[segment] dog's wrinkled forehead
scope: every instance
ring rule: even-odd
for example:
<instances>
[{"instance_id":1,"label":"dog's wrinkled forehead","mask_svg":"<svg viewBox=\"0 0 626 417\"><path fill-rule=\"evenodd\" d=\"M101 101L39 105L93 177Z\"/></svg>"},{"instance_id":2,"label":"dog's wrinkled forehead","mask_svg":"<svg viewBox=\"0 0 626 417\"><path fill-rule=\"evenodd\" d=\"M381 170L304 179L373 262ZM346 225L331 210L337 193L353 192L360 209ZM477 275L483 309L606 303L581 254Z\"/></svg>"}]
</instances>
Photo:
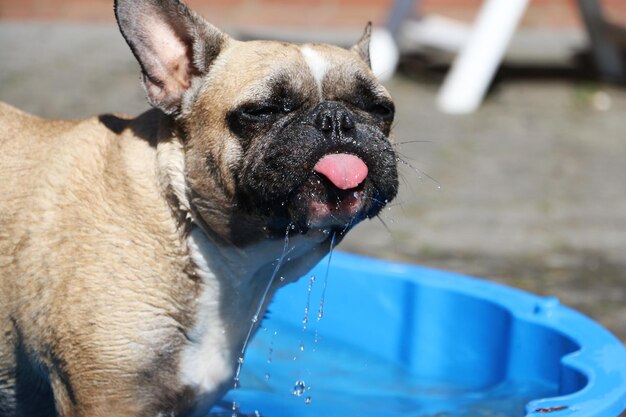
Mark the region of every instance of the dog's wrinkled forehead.
<instances>
[{"instance_id":1,"label":"dog's wrinkled forehead","mask_svg":"<svg viewBox=\"0 0 626 417\"><path fill-rule=\"evenodd\" d=\"M390 97L385 89L376 81L367 64L355 52L331 45L307 44L301 45L267 41L253 41L249 42L237 42L223 52L209 73L206 85L219 85L222 94L227 91L238 95L227 99L232 105L272 98L277 94L286 94L287 90L301 94L312 100L342 100L353 94L367 94L383 97Z\"/></svg>"}]
</instances>

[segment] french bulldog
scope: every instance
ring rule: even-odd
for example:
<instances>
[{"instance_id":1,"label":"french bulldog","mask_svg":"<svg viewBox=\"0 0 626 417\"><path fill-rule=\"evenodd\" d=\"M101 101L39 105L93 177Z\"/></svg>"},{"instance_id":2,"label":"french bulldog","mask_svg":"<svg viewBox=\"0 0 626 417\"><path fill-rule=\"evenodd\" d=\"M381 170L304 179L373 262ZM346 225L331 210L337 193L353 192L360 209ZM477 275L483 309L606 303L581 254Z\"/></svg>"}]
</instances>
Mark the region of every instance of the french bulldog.
<instances>
[{"instance_id":1,"label":"french bulldog","mask_svg":"<svg viewBox=\"0 0 626 417\"><path fill-rule=\"evenodd\" d=\"M43 120L2 103L0 114L0 415L7 417L179 416L205 412L233 385L241 355L276 290L306 273L361 220L375 216L396 195L398 186L396 159L390 135L394 112L393 100L369 69L369 25L362 39L350 49L320 44L296 44L268 41L236 41L210 24L178 0L116 0L114 8L119 28L139 64L150 110L135 118L105 115L80 121Z\"/></svg>"}]
</instances>

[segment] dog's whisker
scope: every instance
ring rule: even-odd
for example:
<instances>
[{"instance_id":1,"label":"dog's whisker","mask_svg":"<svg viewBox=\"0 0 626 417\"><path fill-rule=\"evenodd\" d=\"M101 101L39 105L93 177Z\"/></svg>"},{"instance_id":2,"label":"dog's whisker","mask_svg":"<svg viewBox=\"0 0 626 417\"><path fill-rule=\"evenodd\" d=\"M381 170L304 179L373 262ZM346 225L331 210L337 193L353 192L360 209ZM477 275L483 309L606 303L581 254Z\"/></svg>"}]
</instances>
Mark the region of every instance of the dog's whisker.
<instances>
[{"instance_id":1,"label":"dog's whisker","mask_svg":"<svg viewBox=\"0 0 626 417\"><path fill-rule=\"evenodd\" d=\"M380 222L389 234L389 235L393 236L393 234L390 228L382 218L380 214L379 214L375 216Z\"/></svg>"},{"instance_id":2,"label":"dog's whisker","mask_svg":"<svg viewBox=\"0 0 626 417\"><path fill-rule=\"evenodd\" d=\"M429 140L410 140L406 141L396 141L391 143L392 147L397 147L410 144L423 143L432 143L435 141Z\"/></svg>"},{"instance_id":3,"label":"dog's whisker","mask_svg":"<svg viewBox=\"0 0 626 417\"><path fill-rule=\"evenodd\" d=\"M410 156L405 153L398 151L396 151L396 157L399 157L403 159L408 162L409 161L410 161L418 163L420 162L414 157Z\"/></svg>"},{"instance_id":4,"label":"dog's whisker","mask_svg":"<svg viewBox=\"0 0 626 417\"><path fill-rule=\"evenodd\" d=\"M374 197L368 196L363 196L362 198L366 200L374 201L376 203L381 205L382 206L387 204L387 201L384 202Z\"/></svg>"},{"instance_id":5,"label":"dog's whisker","mask_svg":"<svg viewBox=\"0 0 626 417\"><path fill-rule=\"evenodd\" d=\"M428 178L430 180L435 183L438 189L441 189L441 185L437 180L427 173L421 169L416 167L402 158L398 157L397 156L397 161L404 165L408 167L418 174L418 178L421 179L424 177Z\"/></svg>"},{"instance_id":6,"label":"dog's whisker","mask_svg":"<svg viewBox=\"0 0 626 417\"><path fill-rule=\"evenodd\" d=\"M410 184L405 174L400 171L397 173L399 174L399 178L401 179L403 184L405 187L409 187Z\"/></svg>"},{"instance_id":7,"label":"dog's whisker","mask_svg":"<svg viewBox=\"0 0 626 417\"><path fill-rule=\"evenodd\" d=\"M340 234L340 236L345 236L345 235L353 226L355 221L360 214L360 213L356 212L351 218L350 221L344 228Z\"/></svg>"}]
</instances>

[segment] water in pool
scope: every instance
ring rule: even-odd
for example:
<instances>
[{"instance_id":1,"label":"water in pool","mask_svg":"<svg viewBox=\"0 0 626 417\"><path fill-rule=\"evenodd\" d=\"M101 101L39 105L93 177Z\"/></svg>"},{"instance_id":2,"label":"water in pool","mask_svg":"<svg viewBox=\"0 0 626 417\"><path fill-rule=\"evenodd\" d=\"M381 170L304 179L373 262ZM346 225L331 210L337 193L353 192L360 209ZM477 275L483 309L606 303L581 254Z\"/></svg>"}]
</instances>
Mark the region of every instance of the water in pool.
<instances>
[{"instance_id":1,"label":"water in pool","mask_svg":"<svg viewBox=\"0 0 626 417\"><path fill-rule=\"evenodd\" d=\"M241 387L228 393L224 401L212 410L209 417L254 416L272 417L301 416L330 417L511 417L524 416L524 407L529 400L556 395L556 387L531 381L504 381L494 386L475 389L450 385L440 381L426 381L409 373L399 364L383 360L342 343L316 336L315 323L310 323L306 331L271 319L265 328L260 330L247 352L241 375Z\"/></svg>"}]
</instances>

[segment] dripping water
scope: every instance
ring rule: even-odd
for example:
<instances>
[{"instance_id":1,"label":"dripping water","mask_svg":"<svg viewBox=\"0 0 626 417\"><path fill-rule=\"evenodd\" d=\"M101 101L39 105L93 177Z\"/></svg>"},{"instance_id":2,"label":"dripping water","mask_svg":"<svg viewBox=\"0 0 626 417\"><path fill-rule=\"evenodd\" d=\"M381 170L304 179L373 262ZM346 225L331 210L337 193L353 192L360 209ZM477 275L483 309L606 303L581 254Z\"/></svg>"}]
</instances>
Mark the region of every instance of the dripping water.
<instances>
[{"instance_id":1,"label":"dripping water","mask_svg":"<svg viewBox=\"0 0 626 417\"><path fill-rule=\"evenodd\" d=\"M278 333L279 332L275 331L272 334L272 338L271 338L269 347L268 351L268 355L266 361L269 364L271 364L273 360L274 344L274 340Z\"/></svg>"},{"instance_id":2,"label":"dripping water","mask_svg":"<svg viewBox=\"0 0 626 417\"><path fill-rule=\"evenodd\" d=\"M284 244L281 256L277 260L276 265L269 279L257 308L253 316L245 339L237 361L237 367L234 378L234 387L236 390L239 386L240 375L242 366L244 362L244 354L255 326L257 323L270 290L273 284L279 270L288 252L288 249L290 225L286 229Z\"/></svg>"},{"instance_id":3,"label":"dripping water","mask_svg":"<svg viewBox=\"0 0 626 417\"><path fill-rule=\"evenodd\" d=\"M324 306L327 286L328 280L329 271L333 253L336 236L336 233L333 233L330 243L330 248L327 266L324 279L318 312L317 319L318 323L322 319L324 312Z\"/></svg>"},{"instance_id":4,"label":"dripping water","mask_svg":"<svg viewBox=\"0 0 626 417\"><path fill-rule=\"evenodd\" d=\"M313 285L315 281L315 276L311 275L307 289L307 298L302 321L302 330L303 336L300 341L300 351L304 351L305 348L304 343L304 335L306 332L308 327L310 307L311 293L312 293Z\"/></svg>"}]
</instances>

